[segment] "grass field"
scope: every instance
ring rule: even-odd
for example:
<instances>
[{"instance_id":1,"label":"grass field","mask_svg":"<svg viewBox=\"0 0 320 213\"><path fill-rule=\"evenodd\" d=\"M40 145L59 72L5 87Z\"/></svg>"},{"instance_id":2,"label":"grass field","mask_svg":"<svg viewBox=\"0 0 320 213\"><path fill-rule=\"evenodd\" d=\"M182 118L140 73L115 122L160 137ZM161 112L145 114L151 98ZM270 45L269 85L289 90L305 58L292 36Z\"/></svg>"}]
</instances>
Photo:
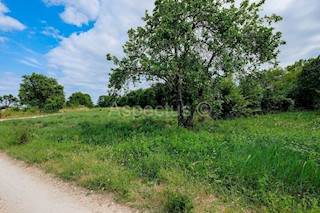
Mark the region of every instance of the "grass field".
<instances>
[{"instance_id":1,"label":"grass field","mask_svg":"<svg viewBox=\"0 0 320 213\"><path fill-rule=\"evenodd\" d=\"M49 172L69 181L73 181L80 185L93 190L114 192L118 201L139 208L159 212L320 212L320 112L296 112L220 121L215 121L202 117L196 118L196 126L191 130L177 128L176 117L172 113L158 112L162 116L149 114L143 115L126 109L95 109L89 111L65 113L54 117L0 122L0 149L14 157L39 166Z\"/></svg>"},{"instance_id":2,"label":"grass field","mask_svg":"<svg viewBox=\"0 0 320 213\"><path fill-rule=\"evenodd\" d=\"M38 116L45 115L52 115L52 113L47 113L35 108L18 109L10 108L5 110L0 110L0 121L3 119L19 118L28 117ZM86 111L90 110L89 108L85 107L81 107L77 108L65 108L60 110L56 113L66 113L75 112Z\"/></svg>"},{"instance_id":3,"label":"grass field","mask_svg":"<svg viewBox=\"0 0 320 213\"><path fill-rule=\"evenodd\" d=\"M35 110L28 111L20 110L11 109L7 109L5 110L0 110L0 120L3 119L15 118L26 117L42 115L44 115L44 113L39 112L41 111Z\"/></svg>"}]
</instances>

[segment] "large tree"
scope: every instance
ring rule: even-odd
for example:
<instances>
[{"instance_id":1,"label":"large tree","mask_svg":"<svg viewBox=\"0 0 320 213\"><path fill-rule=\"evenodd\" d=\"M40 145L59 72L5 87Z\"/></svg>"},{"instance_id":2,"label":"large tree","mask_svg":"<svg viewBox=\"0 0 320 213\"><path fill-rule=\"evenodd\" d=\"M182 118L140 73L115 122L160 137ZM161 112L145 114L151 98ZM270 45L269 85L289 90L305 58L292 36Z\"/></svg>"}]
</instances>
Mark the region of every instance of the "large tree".
<instances>
[{"instance_id":1,"label":"large tree","mask_svg":"<svg viewBox=\"0 0 320 213\"><path fill-rule=\"evenodd\" d=\"M33 73L32 75L24 75L22 84L20 84L19 96L21 103L29 106L36 107L43 109L47 108L51 111L56 111L64 105L65 101L64 89L63 86L59 85L56 79L50 78L44 75L40 74Z\"/></svg>"},{"instance_id":2,"label":"large tree","mask_svg":"<svg viewBox=\"0 0 320 213\"><path fill-rule=\"evenodd\" d=\"M67 104L68 106L75 107L83 106L90 107L90 108L93 107L93 103L91 98L89 94L85 94L80 92L75 92L77 93L74 93L70 96L68 101Z\"/></svg>"},{"instance_id":3,"label":"large tree","mask_svg":"<svg viewBox=\"0 0 320 213\"><path fill-rule=\"evenodd\" d=\"M281 33L274 30L273 24L282 18L274 14L270 16L260 16L261 7L265 1L263 0L258 3L250 3L249 0L245 0L239 5L233 0L156 0L154 9L152 14L146 13L144 19L146 26L128 30L129 39L123 47L125 55L121 60L108 54L107 59L113 61L116 66L112 71L109 85L113 90L118 90L131 81L136 82L142 79L166 82L176 94L176 100L178 111L178 125L185 127L192 124L193 115L199 102L211 100L213 84L218 76L226 76L251 70L257 68L262 64L275 62L279 52L278 47L285 43L281 39ZM183 113L188 106L188 114Z\"/></svg>"}]
</instances>

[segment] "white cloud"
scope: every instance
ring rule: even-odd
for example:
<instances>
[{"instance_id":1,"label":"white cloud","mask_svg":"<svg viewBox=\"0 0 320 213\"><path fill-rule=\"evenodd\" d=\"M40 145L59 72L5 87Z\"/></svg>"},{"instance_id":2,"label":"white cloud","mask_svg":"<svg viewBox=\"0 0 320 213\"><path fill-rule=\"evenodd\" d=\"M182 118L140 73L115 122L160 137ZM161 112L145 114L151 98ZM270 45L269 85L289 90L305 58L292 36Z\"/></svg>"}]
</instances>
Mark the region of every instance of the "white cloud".
<instances>
[{"instance_id":1,"label":"white cloud","mask_svg":"<svg viewBox=\"0 0 320 213\"><path fill-rule=\"evenodd\" d=\"M31 57L25 57L25 58L18 60L21 64L27 65L27 66L39 69L45 69L42 63L40 63L38 59Z\"/></svg>"},{"instance_id":2,"label":"white cloud","mask_svg":"<svg viewBox=\"0 0 320 213\"><path fill-rule=\"evenodd\" d=\"M88 25L89 21L94 21L99 15L100 10L101 8L101 4L100 0L76 0L78 1L72 0L43 0L46 5L51 6L56 6L61 5L65 6L65 8L64 12L60 14L60 16L66 23L75 25L79 27L80 27L84 24Z\"/></svg>"},{"instance_id":3,"label":"white cloud","mask_svg":"<svg viewBox=\"0 0 320 213\"><path fill-rule=\"evenodd\" d=\"M9 16L7 16L4 14L10 12L10 11L1 1L0 3L0 31L6 31L4 32L15 30L22 30L26 29L26 26L25 26L17 20Z\"/></svg>"},{"instance_id":4,"label":"white cloud","mask_svg":"<svg viewBox=\"0 0 320 213\"><path fill-rule=\"evenodd\" d=\"M286 66L291 64L298 60L302 59L306 59L318 56L320 52L320 44L319 40L320 30L320 15L319 11L320 5L320 1L318 0L300 1L302 0L266 0L265 4L262 6L263 10L262 14L269 14L275 13L283 17L283 21L275 25L277 30L283 33L283 38L288 44L280 48L282 52L279 58L282 66ZM251 2L258 2L261 0L251 0ZM237 0L238 2L241 0Z\"/></svg>"},{"instance_id":5,"label":"white cloud","mask_svg":"<svg viewBox=\"0 0 320 213\"><path fill-rule=\"evenodd\" d=\"M101 6L97 20L93 28L86 32L78 34L74 33L69 38L65 38L60 42L59 46L51 50L47 55L48 60L51 67L62 71L63 77L58 81L65 86L68 94L72 92L80 90L91 94L96 101L98 96L104 94L107 90L108 78L108 74L112 65L106 61L106 55L108 52L116 55L121 55L122 49L121 47L127 38L126 34L128 29L142 23L141 18L144 14L144 10L153 8L153 2L149 0L102 0Z\"/></svg>"},{"instance_id":6,"label":"white cloud","mask_svg":"<svg viewBox=\"0 0 320 213\"><path fill-rule=\"evenodd\" d=\"M3 43L9 40L7 37L0 36L0 43Z\"/></svg>"},{"instance_id":7,"label":"white cloud","mask_svg":"<svg viewBox=\"0 0 320 213\"><path fill-rule=\"evenodd\" d=\"M43 31L41 33L48 36L52 37L58 40L62 40L64 37L60 35L60 31L57 29L51 26L46 26L48 27L44 27Z\"/></svg>"},{"instance_id":8,"label":"white cloud","mask_svg":"<svg viewBox=\"0 0 320 213\"><path fill-rule=\"evenodd\" d=\"M0 83L0 96L11 94L12 94L17 97L18 93L17 87L18 89L21 82L21 77L17 75L12 72L3 72L2 74L1 72Z\"/></svg>"},{"instance_id":9,"label":"white cloud","mask_svg":"<svg viewBox=\"0 0 320 213\"><path fill-rule=\"evenodd\" d=\"M294 1L296 0L280 0L282 1L276 0L267 0L264 6L264 8L267 12L276 13L286 10L290 5L294 4Z\"/></svg>"},{"instance_id":10,"label":"white cloud","mask_svg":"<svg viewBox=\"0 0 320 213\"><path fill-rule=\"evenodd\" d=\"M121 57L122 53L122 46L127 38L126 32L130 28L142 24L141 17L143 16L146 9L152 10L154 1L146 0L103 0L99 1L81 0L78 5L69 0L46 0L48 5L65 5L65 12L70 8L74 8L74 14L76 18L72 21L67 21L66 17L60 16L67 22L77 25L84 24L90 20L96 20L93 28L86 32L78 34L74 33L69 38L63 38L58 47L51 50L46 56L48 60L50 67L57 72L61 72L56 76L61 76L59 82L65 86L68 95L79 90L90 94L95 98L107 91L108 77L112 63L107 62L105 58L107 52ZM277 13L284 17L284 21L277 25L277 29L284 33L284 38L289 44L281 48L282 52L279 58L283 66L290 64L299 59L313 57L320 53L319 37L320 33L320 29L318 8L320 8L320 0L303 1L297 0L285 0L281 1L273 0L267 0L264 6L264 13ZM98 11L93 8L99 8Z\"/></svg>"},{"instance_id":11,"label":"white cloud","mask_svg":"<svg viewBox=\"0 0 320 213\"><path fill-rule=\"evenodd\" d=\"M320 30L320 16L319 11L320 5L320 1L316 0L302 1L297 0L293 0L292 4L289 4L287 8L278 13L284 18L282 22L278 24L277 29L283 32L283 37L286 42L287 40L287 45L281 48L283 53L279 56L283 66L292 64L295 61L302 59L306 59L320 55L320 44L319 40Z\"/></svg>"}]
</instances>

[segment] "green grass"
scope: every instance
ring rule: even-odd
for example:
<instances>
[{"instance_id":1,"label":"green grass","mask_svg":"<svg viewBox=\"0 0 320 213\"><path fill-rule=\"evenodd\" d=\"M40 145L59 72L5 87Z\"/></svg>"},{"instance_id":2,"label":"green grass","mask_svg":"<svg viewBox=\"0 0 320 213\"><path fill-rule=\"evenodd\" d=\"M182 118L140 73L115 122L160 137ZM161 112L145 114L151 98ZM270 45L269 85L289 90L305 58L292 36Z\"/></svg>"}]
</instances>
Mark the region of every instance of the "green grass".
<instances>
[{"instance_id":1,"label":"green grass","mask_svg":"<svg viewBox=\"0 0 320 213\"><path fill-rule=\"evenodd\" d=\"M218 211L231 212L253 211L258 212L320 212L320 112L306 112L286 113L222 121L213 121L207 118L197 118L195 127L191 130L179 129L174 115L158 116L136 114L130 117L124 116L129 111L112 109L95 109L90 111L69 113L47 118L0 122L0 148L12 156L30 163L34 163L46 170L66 180L75 182L90 189L114 192L118 201L136 207L158 212L214 212ZM157 113L165 114L164 110ZM119 110L124 115L119 115Z\"/></svg>"},{"instance_id":2,"label":"green grass","mask_svg":"<svg viewBox=\"0 0 320 213\"><path fill-rule=\"evenodd\" d=\"M4 110L0 110L0 120L3 119L14 118L25 117L36 116L45 114L46 113L42 113L37 109L28 109L22 110L11 108Z\"/></svg>"}]
</instances>

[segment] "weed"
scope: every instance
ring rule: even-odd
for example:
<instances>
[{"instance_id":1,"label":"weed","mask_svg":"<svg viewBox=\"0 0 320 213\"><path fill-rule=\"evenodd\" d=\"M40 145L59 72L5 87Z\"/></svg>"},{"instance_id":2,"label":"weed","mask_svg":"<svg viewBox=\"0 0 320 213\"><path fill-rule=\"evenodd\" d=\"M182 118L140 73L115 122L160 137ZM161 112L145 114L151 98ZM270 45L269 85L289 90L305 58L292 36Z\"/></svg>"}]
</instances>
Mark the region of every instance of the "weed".
<instances>
[{"instance_id":1,"label":"weed","mask_svg":"<svg viewBox=\"0 0 320 213\"><path fill-rule=\"evenodd\" d=\"M164 212L169 213L190 213L194 207L189 197L185 195L179 193L167 192L166 195L167 200L164 206Z\"/></svg>"},{"instance_id":2,"label":"weed","mask_svg":"<svg viewBox=\"0 0 320 213\"><path fill-rule=\"evenodd\" d=\"M32 130L30 128L26 127L19 129L16 130L17 141L15 142L19 145L23 145L29 143L31 140L32 134Z\"/></svg>"}]
</instances>

